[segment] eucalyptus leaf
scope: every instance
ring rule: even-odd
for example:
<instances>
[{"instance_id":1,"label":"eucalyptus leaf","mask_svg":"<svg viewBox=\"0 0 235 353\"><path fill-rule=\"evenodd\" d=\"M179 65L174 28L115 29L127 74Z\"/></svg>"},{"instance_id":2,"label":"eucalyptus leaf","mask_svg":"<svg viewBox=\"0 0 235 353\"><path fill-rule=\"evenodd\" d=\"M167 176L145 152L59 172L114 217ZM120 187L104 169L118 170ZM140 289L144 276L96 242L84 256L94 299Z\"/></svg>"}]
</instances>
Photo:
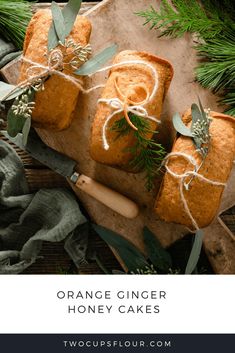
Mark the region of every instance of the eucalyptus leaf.
<instances>
[{"instance_id":1,"label":"eucalyptus leaf","mask_svg":"<svg viewBox=\"0 0 235 353\"><path fill-rule=\"evenodd\" d=\"M0 101L4 100L5 101L13 99L25 92L26 88L16 88L17 86L9 84L6 83L1 81L0 84Z\"/></svg>"},{"instance_id":2,"label":"eucalyptus leaf","mask_svg":"<svg viewBox=\"0 0 235 353\"><path fill-rule=\"evenodd\" d=\"M81 6L82 0L70 0L66 5L62 11L64 17L65 25L65 37L67 37L70 33L73 28L76 18L79 12Z\"/></svg>"},{"instance_id":3,"label":"eucalyptus leaf","mask_svg":"<svg viewBox=\"0 0 235 353\"><path fill-rule=\"evenodd\" d=\"M14 99L17 97L18 97L24 93L25 93L28 88L22 88L18 87L15 91L8 95L6 99L5 99L6 101Z\"/></svg>"},{"instance_id":4,"label":"eucalyptus leaf","mask_svg":"<svg viewBox=\"0 0 235 353\"><path fill-rule=\"evenodd\" d=\"M85 75L89 75L97 71L110 59L111 59L116 52L117 50L117 46L118 45L114 44L113 45L105 49L101 52L83 64L79 69L74 72L75 74L83 76Z\"/></svg>"},{"instance_id":5,"label":"eucalyptus leaf","mask_svg":"<svg viewBox=\"0 0 235 353\"><path fill-rule=\"evenodd\" d=\"M191 129L193 132L193 127L195 123L199 120L199 121L203 119L202 115L198 106L196 106L198 105L194 103L191 105L192 121Z\"/></svg>"},{"instance_id":6,"label":"eucalyptus leaf","mask_svg":"<svg viewBox=\"0 0 235 353\"><path fill-rule=\"evenodd\" d=\"M129 272L134 271L134 272L138 269L145 269L148 263L144 256L135 246L120 235L108 229L98 225L93 224L92 227L108 245L115 249L120 257L127 268Z\"/></svg>"},{"instance_id":7,"label":"eucalyptus leaf","mask_svg":"<svg viewBox=\"0 0 235 353\"><path fill-rule=\"evenodd\" d=\"M17 97L21 96L22 94L26 92L28 88L24 88L18 87L15 91L10 94L9 94L5 100L8 101L16 98Z\"/></svg>"},{"instance_id":8,"label":"eucalyptus leaf","mask_svg":"<svg viewBox=\"0 0 235 353\"><path fill-rule=\"evenodd\" d=\"M54 25L57 35L60 41L64 44L65 38L65 23L62 11L55 1L54 3L54 0L51 4L51 9Z\"/></svg>"},{"instance_id":9,"label":"eucalyptus leaf","mask_svg":"<svg viewBox=\"0 0 235 353\"><path fill-rule=\"evenodd\" d=\"M192 274L192 273L196 267L200 256L202 246L203 234L204 234L202 230L201 229L196 231L195 237L193 245L189 258L188 262L186 267L185 274Z\"/></svg>"},{"instance_id":10,"label":"eucalyptus leaf","mask_svg":"<svg viewBox=\"0 0 235 353\"><path fill-rule=\"evenodd\" d=\"M0 84L0 101L5 100L4 97L8 94L15 88L17 87L14 85L8 84L4 82L1 81Z\"/></svg>"},{"instance_id":11,"label":"eucalyptus leaf","mask_svg":"<svg viewBox=\"0 0 235 353\"><path fill-rule=\"evenodd\" d=\"M192 131L187 127L186 126L183 122L179 113L175 113L173 117L173 125L176 131L180 133L181 135L185 136L192 137Z\"/></svg>"},{"instance_id":12,"label":"eucalyptus leaf","mask_svg":"<svg viewBox=\"0 0 235 353\"><path fill-rule=\"evenodd\" d=\"M74 25L77 16L81 6L82 0L70 0L61 11L63 16L64 22L64 33L63 33L65 38L69 35ZM54 21L52 21L52 23L48 33L48 49L49 51L53 49L58 45L59 41L59 37L56 30Z\"/></svg>"},{"instance_id":13,"label":"eucalyptus leaf","mask_svg":"<svg viewBox=\"0 0 235 353\"><path fill-rule=\"evenodd\" d=\"M13 112L11 108L10 108L8 112L7 119L7 132L9 136L14 137L19 133L21 132L24 126L26 118L21 116L16 116Z\"/></svg>"},{"instance_id":14,"label":"eucalyptus leaf","mask_svg":"<svg viewBox=\"0 0 235 353\"><path fill-rule=\"evenodd\" d=\"M31 118L26 118L22 131L22 142L25 147L27 144L28 136L30 131L31 125Z\"/></svg>"},{"instance_id":15,"label":"eucalyptus leaf","mask_svg":"<svg viewBox=\"0 0 235 353\"><path fill-rule=\"evenodd\" d=\"M52 23L48 33L48 51L50 51L56 47L58 45L59 39L57 35L55 27L53 21Z\"/></svg>"},{"instance_id":16,"label":"eucalyptus leaf","mask_svg":"<svg viewBox=\"0 0 235 353\"><path fill-rule=\"evenodd\" d=\"M170 268L172 268L172 260L170 254L165 250L157 239L155 235L146 227L144 227L143 234L144 238L144 242L146 247L148 258L155 267L155 268L165 272L166 273L168 273Z\"/></svg>"},{"instance_id":17,"label":"eucalyptus leaf","mask_svg":"<svg viewBox=\"0 0 235 353\"><path fill-rule=\"evenodd\" d=\"M206 114L202 105L200 98L198 96L199 107L200 105L201 114L204 120L207 121L206 116Z\"/></svg>"}]
</instances>

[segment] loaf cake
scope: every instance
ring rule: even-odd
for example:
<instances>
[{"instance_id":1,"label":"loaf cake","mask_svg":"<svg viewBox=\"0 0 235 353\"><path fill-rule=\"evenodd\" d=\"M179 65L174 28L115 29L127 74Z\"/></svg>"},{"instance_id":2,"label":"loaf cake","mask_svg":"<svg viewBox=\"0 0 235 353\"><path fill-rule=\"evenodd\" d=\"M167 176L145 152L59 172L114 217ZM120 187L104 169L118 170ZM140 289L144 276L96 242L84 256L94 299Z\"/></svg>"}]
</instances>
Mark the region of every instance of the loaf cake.
<instances>
[{"instance_id":1,"label":"loaf cake","mask_svg":"<svg viewBox=\"0 0 235 353\"><path fill-rule=\"evenodd\" d=\"M96 161L108 165L130 171L130 162L134 155L129 150L135 143L135 137L133 132L120 136L118 132L112 130L112 126L124 116L124 111L115 115L115 105L117 102L113 105L111 101L119 99L118 106L125 104L125 99L127 99L131 110L133 106L141 107L141 102L145 101L149 94L152 98L143 106L150 117L155 117L156 119L148 119L151 132L148 133L147 138L151 139L161 117L162 106L166 94L173 76L173 69L170 63L165 60L145 52L126 50L117 54L115 58L106 84L99 101L95 117L92 126L90 146L90 151L91 157ZM153 71L157 74L157 89L153 92L156 81ZM113 115L111 119L106 123L111 114ZM104 131L104 124L108 125ZM104 133L106 140L104 142ZM111 103L107 104L108 100Z\"/></svg>"},{"instance_id":2,"label":"loaf cake","mask_svg":"<svg viewBox=\"0 0 235 353\"><path fill-rule=\"evenodd\" d=\"M180 192L180 179L175 177L166 171L155 205L155 210L161 219L168 222L178 223L187 226L194 231L195 226L190 218L186 208L187 207L196 223L199 228L203 228L209 225L213 220L217 214L220 204L222 194L224 189L224 185L214 185L207 181L201 178L196 176L192 178L189 188L183 188L183 195L186 202L186 206L183 202ZM211 120L209 131L210 135L210 146L206 157L198 172L202 176L212 181L226 184L230 174L235 156L235 118L230 116L215 112L210 112ZM191 138L180 135L175 141L172 152L177 154L169 158L167 167L177 175L181 175L193 169L192 162L176 153L185 154L188 156L192 156L199 166L202 161L202 156L196 150L195 146ZM186 126L190 126L192 117L191 110L184 113L183 120Z\"/></svg>"},{"instance_id":3,"label":"loaf cake","mask_svg":"<svg viewBox=\"0 0 235 353\"><path fill-rule=\"evenodd\" d=\"M34 126L37 127L52 130L62 130L67 128L71 124L79 93L79 88L72 82L58 75L52 74L45 82L45 89L36 93L35 102L35 107L32 114L32 121ZM48 34L52 21L51 10L39 10L33 17L27 29L23 51L23 56L33 62L46 66L48 65ZM91 25L88 19L83 16L77 16L74 26L68 38L73 40L75 43L79 43L84 47L89 41L91 30ZM27 79L27 69L31 64L25 61L22 61L19 82L21 82ZM70 66L66 65L62 71L67 75L73 75L73 70ZM68 63L72 59L71 55L67 55L64 61Z\"/></svg>"}]
</instances>

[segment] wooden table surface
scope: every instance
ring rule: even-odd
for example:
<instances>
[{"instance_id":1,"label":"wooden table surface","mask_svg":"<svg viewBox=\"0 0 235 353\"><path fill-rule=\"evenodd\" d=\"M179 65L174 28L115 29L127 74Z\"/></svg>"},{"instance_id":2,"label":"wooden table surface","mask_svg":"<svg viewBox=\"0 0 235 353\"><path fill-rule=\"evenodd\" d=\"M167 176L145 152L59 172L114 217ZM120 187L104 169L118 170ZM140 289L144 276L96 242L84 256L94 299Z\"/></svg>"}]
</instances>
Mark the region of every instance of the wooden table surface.
<instances>
[{"instance_id":1,"label":"wooden table surface","mask_svg":"<svg viewBox=\"0 0 235 353\"><path fill-rule=\"evenodd\" d=\"M43 257L30 267L23 273L30 274L62 274L69 273L92 274L97 274L104 273L95 261L81 267L79 271L78 271L65 251L63 242L59 243L54 243L44 242L44 244L40 255ZM30 187L30 191L34 192L42 188L64 187L70 189L70 188L65 179L30 157L27 153L13 146L22 160L25 169L25 173ZM120 265L107 245L97 236L91 234L91 243L101 261L107 270L109 271L121 269ZM224 214L221 217L229 229L235 234L235 206ZM96 2L83 2L80 13L83 13L98 3ZM34 11L39 8L46 8L51 4L47 3L33 5Z\"/></svg>"}]
</instances>

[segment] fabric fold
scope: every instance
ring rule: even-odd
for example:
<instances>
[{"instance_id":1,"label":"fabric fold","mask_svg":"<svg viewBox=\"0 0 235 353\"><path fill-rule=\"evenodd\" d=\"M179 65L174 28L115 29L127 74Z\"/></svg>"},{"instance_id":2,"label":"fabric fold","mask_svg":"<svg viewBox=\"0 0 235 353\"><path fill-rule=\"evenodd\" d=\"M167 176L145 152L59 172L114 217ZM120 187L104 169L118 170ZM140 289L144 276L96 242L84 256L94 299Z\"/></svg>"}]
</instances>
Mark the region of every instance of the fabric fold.
<instances>
[{"instance_id":1,"label":"fabric fold","mask_svg":"<svg viewBox=\"0 0 235 353\"><path fill-rule=\"evenodd\" d=\"M14 150L10 145L0 140L0 274L9 274L20 273L36 261L39 256L43 241L58 242L65 240L65 249L69 249L73 248L73 252L67 251L77 266L82 262L85 256L87 236L84 235L84 230L80 233L80 225L88 222L81 212L77 201L72 193L65 189L60 188L52 189L43 189L33 194L30 193L24 173L23 164ZM82 252L79 246L80 242L84 243L82 247Z\"/></svg>"}]
</instances>

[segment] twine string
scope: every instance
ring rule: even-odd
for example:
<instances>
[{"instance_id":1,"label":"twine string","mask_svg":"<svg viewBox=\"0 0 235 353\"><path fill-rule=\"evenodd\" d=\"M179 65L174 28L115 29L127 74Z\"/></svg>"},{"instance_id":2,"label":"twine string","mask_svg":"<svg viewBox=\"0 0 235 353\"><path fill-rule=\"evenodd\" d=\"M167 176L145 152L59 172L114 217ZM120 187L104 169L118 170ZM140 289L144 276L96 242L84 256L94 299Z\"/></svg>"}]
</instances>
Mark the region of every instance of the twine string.
<instances>
[{"instance_id":1,"label":"twine string","mask_svg":"<svg viewBox=\"0 0 235 353\"><path fill-rule=\"evenodd\" d=\"M155 117L149 115L145 106L152 100L156 93L159 85L158 76L157 70L150 64L142 60L132 60L128 61L125 61L108 66L97 71L98 72L102 72L113 68L126 66L131 65L143 65L150 69L152 76L154 80L154 86L150 95L149 89L145 85L141 83L130 85L124 95L124 93L121 90L118 83L118 76L116 77L114 82L116 91L118 97L110 98L100 98L97 103L102 103L108 105L113 111L106 118L102 128L102 140L104 149L107 150L109 149L109 145L106 134L108 124L113 117L118 114L122 112L124 113L124 116L127 122L131 127L132 129L137 130L136 126L132 123L129 116L129 112L134 114L148 119L153 121L157 123L161 123L161 121ZM142 88L145 92L145 98L141 102L135 101L131 97L137 88Z\"/></svg>"},{"instance_id":2,"label":"twine string","mask_svg":"<svg viewBox=\"0 0 235 353\"><path fill-rule=\"evenodd\" d=\"M186 214L187 214L196 230L200 229L197 223L190 210L184 194L184 189L188 190L186 180L189 176L193 176L198 178L204 182L205 182L211 185L217 186L221 186L225 187L227 183L224 183L212 180L207 178L201 174L198 173L199 167L194 157L180 152L170 152L165 158L162 163L162 167L164 165L166 169L166 170L170 175L179 180L179 186L180 196L182 203L183 203ZM193 165L194 169L194 170L185 172L180 174L175 173L174 171L169 168L168 163L171 157L178 157L182 157L188 161Z\"/></svg>"},{"instance_id":3,"label":"twine string","mask_svg":"<svg viewBox=\"0 0 235 353\"><path fill-rule=\"evenodd\" d=\"M102 137L104 149L108 151L109 145L106 136L106 131L109 121L117 114L124 112L124 115L128 123L133 129L137 130L137 129L130 120L128 113L130 112L153 121L157 123L161 123L161 121L155 117L148 115L145 105L151 101L157 92L158 86L158 74L156 69L150 64L142 60L130 60L110 65L98 70L94 73L88 75L89 77L97 73L103 72L114 68L132 65L143 65L150 69L154 82L154 86L151 94L146 86L142 84L131 85L125 94L122 93L119 87L117 77L115 80L115 86L118 96L110 99L100 98L97 103L103 103L109 105L114 111L107 117L102 129ZM84 88L81 79L78 79L71 75L66 74L62 71L64 67L63 54L60 49L56 48L49 53L47 65L45 65L35 62L30 59L23 56L21 60L31 65L26 71L26 79L21 82L2 98L2 101L7 99L11 95L19 89L28 89L39 82L38 81L54 74L62 77L73 84L84 94L88 94L96 89L103 88L105 84L100 84L87 89ZM145 99L140 102L132 101L131 96L136 88L142 88L146 94Z\"/></svg>"},{"instance_id":4,"label":"twine string","mask_svg":"<svg viewBox=\"0 0 235 353\"><path fill-rule=\"evenodd\" d=\"M106 85L100 84L95 86L88 89L84 89L81 79L78 79L73 76L66 74L62 72L64 64L63 59L63 52L59 49L55 49L49 53L47 65L41 64L23 56L21 60L31 65L26 71L26 79L17 84L16 86L1 99L1 102L5 100L19 89L23 89L27 90L32 86L38 83L38 80L45 78L54 74L59 76L70 82L76 86L83 94L88 94L93 91L97 89L102 88Z\"/></svg>"}]
</instances>

